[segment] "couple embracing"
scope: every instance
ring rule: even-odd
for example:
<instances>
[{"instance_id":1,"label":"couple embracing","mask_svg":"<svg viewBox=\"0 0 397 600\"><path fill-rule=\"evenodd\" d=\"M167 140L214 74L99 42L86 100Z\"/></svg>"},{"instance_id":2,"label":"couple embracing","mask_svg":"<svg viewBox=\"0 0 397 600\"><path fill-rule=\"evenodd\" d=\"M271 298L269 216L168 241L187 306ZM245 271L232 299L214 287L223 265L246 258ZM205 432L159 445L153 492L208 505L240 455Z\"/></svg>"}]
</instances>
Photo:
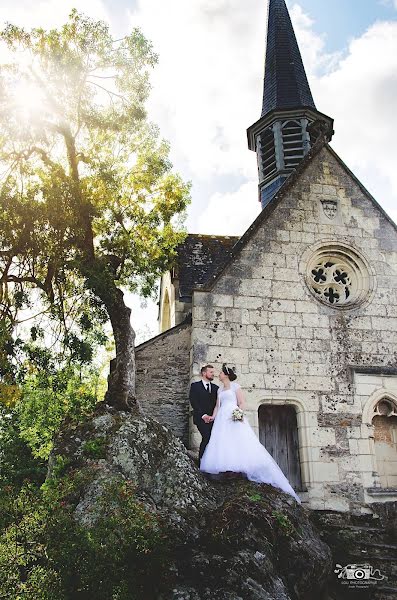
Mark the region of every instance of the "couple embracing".
<instances>
[{"instance_id":1,"label":"couple embracing","mask_svg":"<svg viewBox=\"0 0 397 600\"><path fill-rule=\"evenodd\" d=\"M201 380L192 384L190 391L190 402L193 408L193 421L202 436L199 453L200 465L200 470L213 475L230 472L242 474L250 480L257 483L266 483L278 488L291 495L300 503L301 502L278 465L258 439L244 415L245 402L242 390L236 381L237 377L235 370L224 363L219 374L220 387L214 383L215 371L213 365L207 365L201 368Z\"/></svg>"}]
</instances>

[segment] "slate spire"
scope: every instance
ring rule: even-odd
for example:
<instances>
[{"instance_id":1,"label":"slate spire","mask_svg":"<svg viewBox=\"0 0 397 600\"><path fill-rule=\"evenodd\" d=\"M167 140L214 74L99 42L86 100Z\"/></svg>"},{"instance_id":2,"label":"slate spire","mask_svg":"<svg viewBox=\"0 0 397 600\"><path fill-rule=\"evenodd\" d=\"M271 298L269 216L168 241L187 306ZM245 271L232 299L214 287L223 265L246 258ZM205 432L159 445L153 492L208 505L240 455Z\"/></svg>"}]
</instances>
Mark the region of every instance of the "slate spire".
<instances>
[{"instance_id":1,"label":"slate spire","mask_svg":"<svg viewBox=\"0 0 397 600\"><path fill-rule=\"evenodd\" d=\"M257 153L259 181L259 197L263 208L270 202L286 179L295 169L319 137L330 141L333 134L333 120L316 109L285 0L269 0L264 84L263 101L261 118L247 130L249 148Z\"/></svg>"},{"instance_id":2,"label":"slate spire","mask_svg":"<svg viewBox=\"0 0 397 600\"><path fill-rule=\"evenodd\" d=\"M299 48L286 4L284 0L270 0L269 3L264 85L262 117L273 110L278 109L287 109L301 107L309 107L316 108L313 99L302 60Z\"/></svg>"}]
</instances>

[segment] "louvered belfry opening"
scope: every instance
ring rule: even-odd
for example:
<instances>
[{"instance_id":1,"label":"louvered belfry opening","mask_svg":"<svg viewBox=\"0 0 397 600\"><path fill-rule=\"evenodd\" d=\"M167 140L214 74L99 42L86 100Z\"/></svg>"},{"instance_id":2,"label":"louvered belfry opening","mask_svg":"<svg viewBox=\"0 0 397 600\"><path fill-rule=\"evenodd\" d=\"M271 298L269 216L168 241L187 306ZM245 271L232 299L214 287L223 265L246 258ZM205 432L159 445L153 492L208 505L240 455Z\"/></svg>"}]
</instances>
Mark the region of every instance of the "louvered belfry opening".
<instances>
[{"instance_id":1,"label":"louvered belfry opening","mask_svg":"<svg viewBox=\"0 0 397 600\"><path fill-rule=\"evenodd\" d=\"M268 178L277 171L277 165L275 147L274 133L272 128L267 128L259 137L258 157L259 163L260 178L264 180Z\"/></svg>"},{"instance_id":2,"label":"louvered belfry opening","mask_svg":"<svg viewBox=\"0 0 397 600\"><path fill-rule=\"evenodd\" d=\"M302 491L302 483L299 450L298 431L296 413L294 406L288 405L268 405L264 404L259 407L258 413L259 421L259 437L260 441L277 463L292 486L297 491Z\"/></svg>"},{"instance_id":3,"label":"louvered belfry opening","mask_svg":"<svg viewBox=\"0 0 397 600\"><path fill-rule=\"evenodd\" d=\"M257 153L259 184L259 198L263 208L272 200L286 179L298 166L320 135L327 141L331 140L333 133L333 120L316 109L285 0L269 0L263 100L261 118L247 130L249 148Z\"/></svg>"},{"instance_id":4,"label":"louvered belfry opening","mask_svg":"<svg viewBox=\"0 0 397 600\"><path fill-rule=\"evenodd\" d=\"M294 170L305 155L304 149L302 125L300 121L294 120L283 123L282 128L282 138L284 162L284 168Z\"/></svg>"}]
</instances>

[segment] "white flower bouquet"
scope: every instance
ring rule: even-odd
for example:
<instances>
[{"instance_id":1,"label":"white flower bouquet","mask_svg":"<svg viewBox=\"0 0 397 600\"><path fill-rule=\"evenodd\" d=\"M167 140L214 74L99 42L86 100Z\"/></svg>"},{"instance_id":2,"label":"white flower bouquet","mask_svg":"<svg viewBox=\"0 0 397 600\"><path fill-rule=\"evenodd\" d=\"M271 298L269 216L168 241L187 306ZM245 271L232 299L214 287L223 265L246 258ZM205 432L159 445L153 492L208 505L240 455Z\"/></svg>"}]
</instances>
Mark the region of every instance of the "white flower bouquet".
<instances>
[{"instance_id":1,"label":"white flower bouquet","mask_svg":"<svg viewBox=\"0 0 397 600\"><path fill-rule=\"evenodd\" d=\"M244 415L243 411L239 408L238 407L234 409L232 413L232 420L235 421L242 421L244 417Z\"/></svg>"}]
</instances>

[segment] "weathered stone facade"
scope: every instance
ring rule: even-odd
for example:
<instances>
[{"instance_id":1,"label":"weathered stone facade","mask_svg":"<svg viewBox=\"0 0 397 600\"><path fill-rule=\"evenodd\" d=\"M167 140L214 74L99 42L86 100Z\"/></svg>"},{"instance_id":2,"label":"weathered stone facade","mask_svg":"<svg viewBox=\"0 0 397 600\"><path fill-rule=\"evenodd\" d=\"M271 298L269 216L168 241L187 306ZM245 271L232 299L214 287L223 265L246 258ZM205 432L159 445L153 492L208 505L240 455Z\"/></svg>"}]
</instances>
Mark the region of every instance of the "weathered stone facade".
<instances>
[{"instance_id":1,"label":"weathered stone facade","mask_svg":"<svg viewBox=\"0 0 397 600\"><path fill-rule=\"evenodd\" d=\"M190 406L188 398L190 363L191 333L191 326L188 321L176 327L137 347L136 352L137 385L136 389L137 397L145 414L149 415L165 425L187 445L189 437L189 416Z\"/></svg>"},{"instance_id":2,"label":"weathered stone facade","mask_svg":"<svg viewBox=\"0 0 397 600\"><path fill-rule=\"evenodd\" d=\"M246 397L249 420L259 434L258 409L261 404L291 404L296 408L303 486L308 490L300 495L313 509L364 510L366 504L379 500L379 492L388 500L397 500L397 489L381 490L374 447L372 414L375 404L385 396L393 404L397 399L397 232L394 225L329 147L325 145L297 171L238 243L233 257L211 286L193 291L193 310L191 380L197 379L202 364L209 362L219 366L225 361L235 366ZM320 300L308 283L308 266L313 255L324 247L350 252L364 267L355 274L357 303L336 305ZM192 446L197 445L197 433L192 431ZM395 441L391 452L397 453Z\"/></svg>"}]
</instances>

